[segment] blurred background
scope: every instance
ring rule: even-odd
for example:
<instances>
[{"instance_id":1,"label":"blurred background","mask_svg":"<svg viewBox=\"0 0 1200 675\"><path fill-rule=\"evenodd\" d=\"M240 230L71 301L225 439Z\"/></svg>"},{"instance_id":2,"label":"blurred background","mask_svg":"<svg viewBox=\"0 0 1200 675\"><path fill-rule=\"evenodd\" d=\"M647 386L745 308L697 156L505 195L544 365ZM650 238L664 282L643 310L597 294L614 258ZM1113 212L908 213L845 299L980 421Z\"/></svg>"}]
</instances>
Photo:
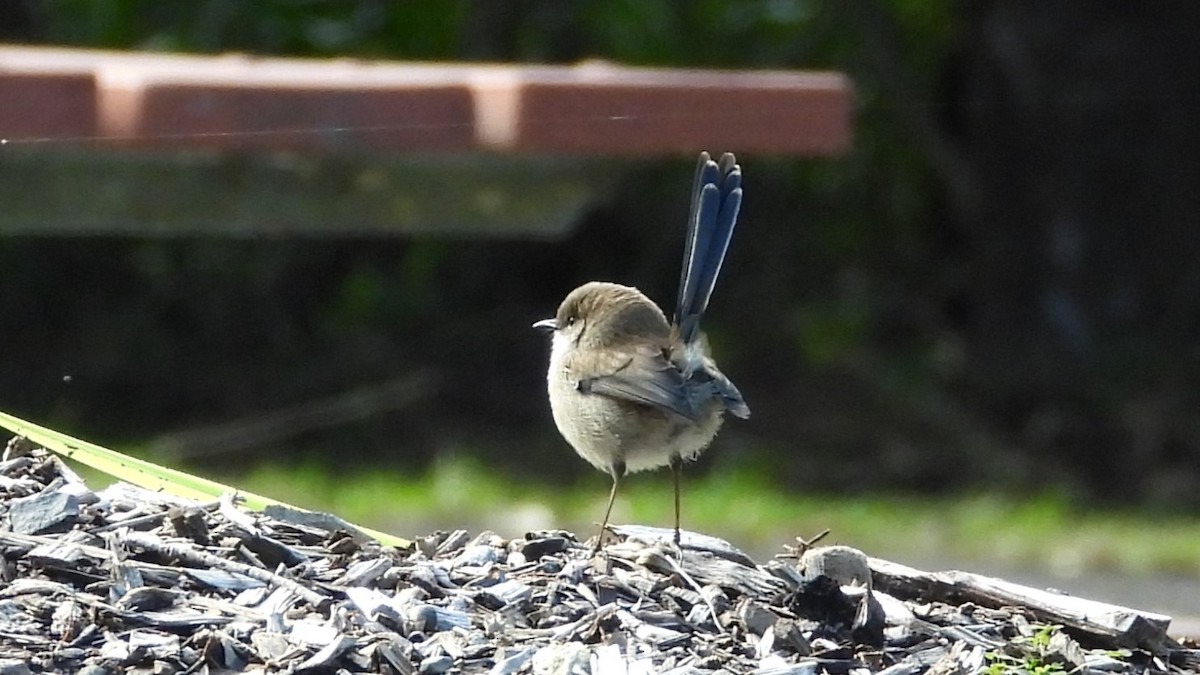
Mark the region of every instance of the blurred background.
<instances>
[{"instance_id":1,"label":"blurred background","mask_svg":"<svg viewBox=\"0 0 1200 675\"><path fill-rule=\"evenodd\" d=\"M241 0L10 0L0 5L0 39L12 43L183 52L569 64L596 58L631 65L709 68L834 70L848 73L855 86L854 148L839 158L803 159L739 153L748 190L742 216L706 326L724 372L737 382L755 413L748 422L729 421L710 452L689 468L684 520L764 556L793 537L833 527L833 539L912 562L1051 571L1084 580L1145 573L1169 576L1200 594L1200 197L1200 3L1161 3L880 0L705 0L687 3L586 0L379 0L246 3ZM553 428L543 390L547 343L529 328L583 280L606 279L635 285L666 306L674 296L694 154L615 163L603 194L562 239L412 235L380 237L0 237L0 409L102 443L404 534L463 526L516 536L529 527L592 528L609 482L576 457ZM669 525L669 478L665 472L632 480L617 518Z\"/></svg>"}]
</instances>

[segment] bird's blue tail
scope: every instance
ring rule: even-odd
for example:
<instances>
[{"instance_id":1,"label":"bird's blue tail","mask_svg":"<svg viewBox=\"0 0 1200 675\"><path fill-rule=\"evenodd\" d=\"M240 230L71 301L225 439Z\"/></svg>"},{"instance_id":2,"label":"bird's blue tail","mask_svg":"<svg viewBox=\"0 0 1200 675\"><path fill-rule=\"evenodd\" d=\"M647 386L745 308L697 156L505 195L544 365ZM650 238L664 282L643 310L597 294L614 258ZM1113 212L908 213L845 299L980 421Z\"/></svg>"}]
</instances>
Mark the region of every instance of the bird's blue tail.
<instances>
[{"instance_id":1,"label":"bird's blue tail","mask_svg":"<svg viewBox=\"0 0 1200 675\"><path fill-rule=\"evenodd\" d=\"M695 176L678 297L675 311L674 322L684 343L691 343L698 333L699 321L707 307L730 242L742 200L741 171L732 152L723 154L718 162L712 160L707 152L701 152Z\"/></svg>"}]
</instances>

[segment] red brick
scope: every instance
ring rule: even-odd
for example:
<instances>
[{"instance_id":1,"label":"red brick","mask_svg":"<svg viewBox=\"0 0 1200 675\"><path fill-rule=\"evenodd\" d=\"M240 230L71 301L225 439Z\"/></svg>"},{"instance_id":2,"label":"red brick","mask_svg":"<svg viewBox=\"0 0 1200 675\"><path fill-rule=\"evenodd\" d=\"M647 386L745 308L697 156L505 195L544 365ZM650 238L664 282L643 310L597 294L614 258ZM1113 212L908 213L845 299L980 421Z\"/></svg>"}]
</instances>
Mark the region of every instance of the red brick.
<instances>
[{"instance_id":1,"label":"red brick","mask_svg":"<svg viewBox=\"0 0 1200 675\"><path fill-rule=\"evenodd\" d=\"M108 118L105 127L140 144L254 150L424 151L469 149L474 144L474 107L470 90L461 82L418 66L364 64L350 61L307 61L221 57L198 61L177 62L170 69L129 62L108 64L102 81Z\"/></svg>"},{"instance_id":2,"label":"red brick","mask_svg":"<svg viewBox=\"0 0 1200 675\"><path fill-rule=\"evenodd\" d=\"M506 140L512 150L601 154L646 154L668 152L692 152L701 147L717 147L746 152L817 155L832 155L845 151L851 142L851 92L846 79L836 74L674 71L582 66L568 73L532 69L511 83L518 93L510 96L516 120ZM490 83L488 95L498 97L502 90L499 82Z\"/></svg>"},{"instance_id":3,"label":"red brick","mask_svg":"<svg viewBox=\"0 0 1200 675\"><path fill-rule=\"evenodd\" d=\"M24 72L11 70L0 60L0 138L12 143L61 139L90 139L96 135L96 84L91 72Z\"/></svg>"},{"instance_id":4,"label":"red brick","mask_svg":"<svg viewBox=\"0 0 1200 675\"><path fill-rule=\"evenodd\" d=\"M170 146L197 146L232 149L258 149L388 151L420 151L468 149L474 142L473 108L469 92L463 86L422 86L385 89L323 89L282 86L248 87L235 85L154 83L140 91L140 114L127 134L142 143Z\"/></svg>"}]
</instances>

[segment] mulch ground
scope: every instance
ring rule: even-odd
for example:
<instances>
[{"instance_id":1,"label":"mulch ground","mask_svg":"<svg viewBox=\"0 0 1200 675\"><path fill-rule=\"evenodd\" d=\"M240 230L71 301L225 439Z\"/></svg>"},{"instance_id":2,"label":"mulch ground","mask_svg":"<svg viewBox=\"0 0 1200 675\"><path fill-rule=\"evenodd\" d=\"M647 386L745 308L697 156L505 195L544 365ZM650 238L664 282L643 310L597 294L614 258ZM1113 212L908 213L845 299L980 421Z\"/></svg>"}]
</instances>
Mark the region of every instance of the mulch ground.
<instances>
[{"instance_id":1,"label":"mulch ground","mask_svg":"<svg viewBox=\"0 0 1200 675\"><path fill-rule=\"evenodd\" d=\"M233 494L207 505L118 483L94 492L54 455L14 438L0 463L0 675L49 672L173 674L230 672L511 673L885 673L892 675L975 673L1197 673L1200 668L1198 645L1170 638L1170 618L1043 591L963 572L927 573L865 556L852 548L797 546L761 565L723 541L687 533L681 549L670 543L670 533L650 528L615 527L612 541L597 553L569 532L534 532L517 539L458 531L422 537L406 548L383 547L335 517L284 508L250 511L239 506Z\"/></svg>"}]
</instances>

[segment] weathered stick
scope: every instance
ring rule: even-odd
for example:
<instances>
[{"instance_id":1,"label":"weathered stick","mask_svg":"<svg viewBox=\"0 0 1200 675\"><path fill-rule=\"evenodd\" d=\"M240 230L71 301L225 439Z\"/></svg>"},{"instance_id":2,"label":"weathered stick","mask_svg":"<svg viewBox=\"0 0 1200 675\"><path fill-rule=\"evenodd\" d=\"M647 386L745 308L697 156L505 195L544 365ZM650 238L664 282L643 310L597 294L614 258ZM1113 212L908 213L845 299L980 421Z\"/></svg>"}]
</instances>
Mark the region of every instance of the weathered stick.
<instances>
[{"instance_id":1,"label":"weathered stick","mask_svg":"<svg viewBox=\"0 0 1200 675\"><path fill-rule=\"evenodd\" d=\"M1140 647L1155 651L1168 641L1167 632L1171 619L1167 616L1034 588L983 575L960 571L926 572L881 559L869 558L874 587L902 599L917 597L956 604L968 601L990 608L1017 607L1027 609L1037 620L1064 626L1106 645L1129 648Z\"/></svg>"}]
</instances>

